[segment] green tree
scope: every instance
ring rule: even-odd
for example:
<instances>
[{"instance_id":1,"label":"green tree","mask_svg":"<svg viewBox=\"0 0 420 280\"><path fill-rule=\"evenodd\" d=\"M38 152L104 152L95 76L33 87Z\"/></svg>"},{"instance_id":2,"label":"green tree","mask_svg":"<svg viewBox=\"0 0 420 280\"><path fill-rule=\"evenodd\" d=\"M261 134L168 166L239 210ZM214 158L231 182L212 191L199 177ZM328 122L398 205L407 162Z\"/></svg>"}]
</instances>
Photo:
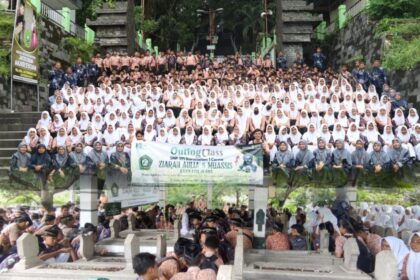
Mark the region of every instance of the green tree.
<instances>
[{"instance_id":1,"label":"green tree","mask_svg":"<svg viewBox=\"0 0 420 280\"><path fill-rule=\"evenodd\" d=\"M395 0L391 1L387 0L369 0L368 12L371 18L375 20L380 20L386 18L405 18L418 17L420 14L420 0Z\"/></svg>"}]
</instances>

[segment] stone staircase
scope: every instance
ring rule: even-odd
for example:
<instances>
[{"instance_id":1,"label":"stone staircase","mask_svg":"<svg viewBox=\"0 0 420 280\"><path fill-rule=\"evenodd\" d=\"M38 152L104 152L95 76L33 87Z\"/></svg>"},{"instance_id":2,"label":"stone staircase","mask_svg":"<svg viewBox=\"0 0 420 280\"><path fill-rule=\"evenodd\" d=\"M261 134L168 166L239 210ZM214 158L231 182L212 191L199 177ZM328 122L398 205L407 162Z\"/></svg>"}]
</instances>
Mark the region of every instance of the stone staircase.
<instances>
[{"instance_id":1,"label":"stone staircase","mask_svg":"<svg viewBox=\"0 0 420 280\"><path fill-rule=\"evenodd\" d=\"M9 161L11 156L17 149L18 144L20 143L26 134L28 129L35 126L40 116L40 112L23 112L21 113L0 113L0 182L4 182L8 180Z\"/></svg>"}]
</instances>

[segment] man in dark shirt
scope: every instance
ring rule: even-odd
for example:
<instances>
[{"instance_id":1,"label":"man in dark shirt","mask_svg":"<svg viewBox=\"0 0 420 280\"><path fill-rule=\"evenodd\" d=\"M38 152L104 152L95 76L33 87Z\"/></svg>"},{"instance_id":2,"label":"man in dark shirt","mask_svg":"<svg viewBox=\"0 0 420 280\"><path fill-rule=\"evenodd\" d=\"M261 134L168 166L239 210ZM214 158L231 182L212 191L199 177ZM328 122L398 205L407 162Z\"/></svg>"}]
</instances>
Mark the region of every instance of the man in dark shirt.
<instances>
[{"instance_id":1,"label":"man in dark shirt","mask_svg":"<svg viewBox=\"0 0 420 280\"><path fill-rule=\"evenodd\" d=\"M355 77L356 81L362 85L363 89L367 92L370 84L370 78L369 74L366 70L365 67L365 63L364 61L360 61L359 64L358 69L355 73Z\"/></svg>"},{"instance_id":2,"label":"man in dark shirt","mask_svg":"<svg viewBox=\"0 0 420 280\"><path fill-rule=\"evenodd\" d=\"M63 75L63 79L64 83L63 84L67 83L72 87L77 85L76 75L73 72L71 67L68 67L65 74Z\"/></svg>"},{"instance_id":3,"label":"man in dark shirt","mask_svg":"<svg viewBox=\"0 0 420 280\"><path fill-rule=\"evenodd\" d=\"M85 85L85 79L87 75L87 69L85 64L83 64L81 57L77 58L77 59L75 64L73 64L72 69L73 73L74 73L76 78L77 86L82 87L86 86Z\"/></svg>"},{"instance_id":4,"label":"man in dark shirt","mask_svg":"<svg viewBox=\"0 0 420 280\"><path fill-rule=\"evenodd\" d=\"M89 83L94 85L97 86L97 78L99 77L100 71L100 70L96 62L96 58L94 56L91 58L91 62L87 65L87 74Z\"/></svg>"},{"instance_id":5,"label":"man in dark shirt","mask_svg":"<svg viewBox=\"0 0 420 280\"><path fill-rule=\"evenodd\" d=\"M58 90L62 88L64 82L63 79L63 75L64 75L61 64L60 62L56 62L55 66L53 70L49 71L49 78L48 76L49 82L49 96L52 96L56 90Z\"/></svg>"},{"instance_id":6,"label":"man in dark shirt","mask_svg":"<svg viewBox=\"0 0 420 280\"><path fill-rule=\"evenodd\" d=\"M384 68L381 67L381 60L379 59L375 59L373 63L373 68L371 74L370 72L370 77L372 82L375 87L378 94L381 95L383 88L384 84L388 84L388 78L385 72Z\"/></svg>"},{"instance_id":7,"label":"man in dark shirt","mask_svg":"<svg viewBox=\"0 0 420 280\"><path fill-rule=\"evenodd\" d=\"M288 62L286 57L283 53L282 51L279 51L276 61L276 65L277 69L286 69L287 67L287 62Z\"/></svg>"},{"instance_id":8,"label":"man in dark shirt","mask_svg":"<svg viewBox=\"0 0 420 280\"><path fill-rule=\"evenodd\" d=\"M313 67L317 68L320 70L324 70L326 65L325 66L326 61L326 57L322 52L321 48L319 47L317 47L316 51L313 55Z\"/></svg>"}]
</instances>

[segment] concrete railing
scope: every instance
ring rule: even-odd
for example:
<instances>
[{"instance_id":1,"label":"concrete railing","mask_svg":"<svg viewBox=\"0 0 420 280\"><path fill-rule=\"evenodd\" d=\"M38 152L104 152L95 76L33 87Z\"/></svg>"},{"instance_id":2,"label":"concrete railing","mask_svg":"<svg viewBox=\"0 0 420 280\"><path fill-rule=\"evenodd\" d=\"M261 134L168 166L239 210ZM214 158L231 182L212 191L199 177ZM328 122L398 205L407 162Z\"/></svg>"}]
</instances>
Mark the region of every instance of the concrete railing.
<instances>
[{"instance_id":1,"label":"concrete railing","mask_svg":"<svg viewBox=\"0 0 420 280\"><path fill-rule=\"evenodd\" d=\"M368 4L368 0L360 0L350 7L347 7L346 16L347 19L350 19L356 16L362 12L367 6Z\"/></svg>"}]
</instances>

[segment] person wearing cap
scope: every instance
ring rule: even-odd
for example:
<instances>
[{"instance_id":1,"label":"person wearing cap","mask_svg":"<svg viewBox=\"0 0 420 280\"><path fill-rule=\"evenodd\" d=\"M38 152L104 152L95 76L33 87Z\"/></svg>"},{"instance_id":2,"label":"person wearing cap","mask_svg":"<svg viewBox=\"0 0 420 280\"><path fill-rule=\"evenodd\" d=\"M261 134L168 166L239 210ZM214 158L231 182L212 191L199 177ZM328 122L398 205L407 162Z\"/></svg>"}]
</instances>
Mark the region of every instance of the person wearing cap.
<instances>
[{"instance_id":1,"label":"person wearing cap","mask_svg":"<svg viewBox=\"0 0 420 280\"><path fill-rule=\"evenodd\" d=\"M290 250L290 246L289 242L288 237L286 234L282 233L283 228L283 224L279 223L280 222L275 222L273 226L273 234L269 235L266 239L266 249L271 250L279 250L277 251L286 250Z\"/></svg>"},{"instance_id":2,"label":"person wearing cap","mask_svg":"<svg viewBox=\"0 0 420 280\"><path fill-rule=\"evenodd\" d=\"M218 237L221 241L224 237L225 233L221 227L218 224L219 217L215 215L210 215L205 219L205 223L207 227L212 228L214 228L216 231Z\"/></svg>"},{"instance_id":3,"label":"person wearing cap","mask_svg":"<svg viewBox=\"0 0 420 280\"><path fill-rule=\"evenodd\" d=\"M244 249L251 249L254 235L251 230L250 230L246 228L242 228L242 221L239 219L231 219L230 224L230 230L225 236L225 240L229 242L229 243L233 248L236 247L237 241L237 235L239 230L242 230L244 237Z\"/></svg>"},{"instance_id":4,"label":"person wearing cap","mask_svg":"<svg viewBox=\"0 0 420 280\"><path fill-rule=\"evenodd\" d=\"M59 232L57 228L53 227L44 232L42 236L43 240L44 249L41 250L38 256L43 261L48 264L55 263L62 263L69 262L70 258L74 261L77 260L77 256L70 246L65 246L58 242L58 238Z\"/></svg>"}]
</instances>

